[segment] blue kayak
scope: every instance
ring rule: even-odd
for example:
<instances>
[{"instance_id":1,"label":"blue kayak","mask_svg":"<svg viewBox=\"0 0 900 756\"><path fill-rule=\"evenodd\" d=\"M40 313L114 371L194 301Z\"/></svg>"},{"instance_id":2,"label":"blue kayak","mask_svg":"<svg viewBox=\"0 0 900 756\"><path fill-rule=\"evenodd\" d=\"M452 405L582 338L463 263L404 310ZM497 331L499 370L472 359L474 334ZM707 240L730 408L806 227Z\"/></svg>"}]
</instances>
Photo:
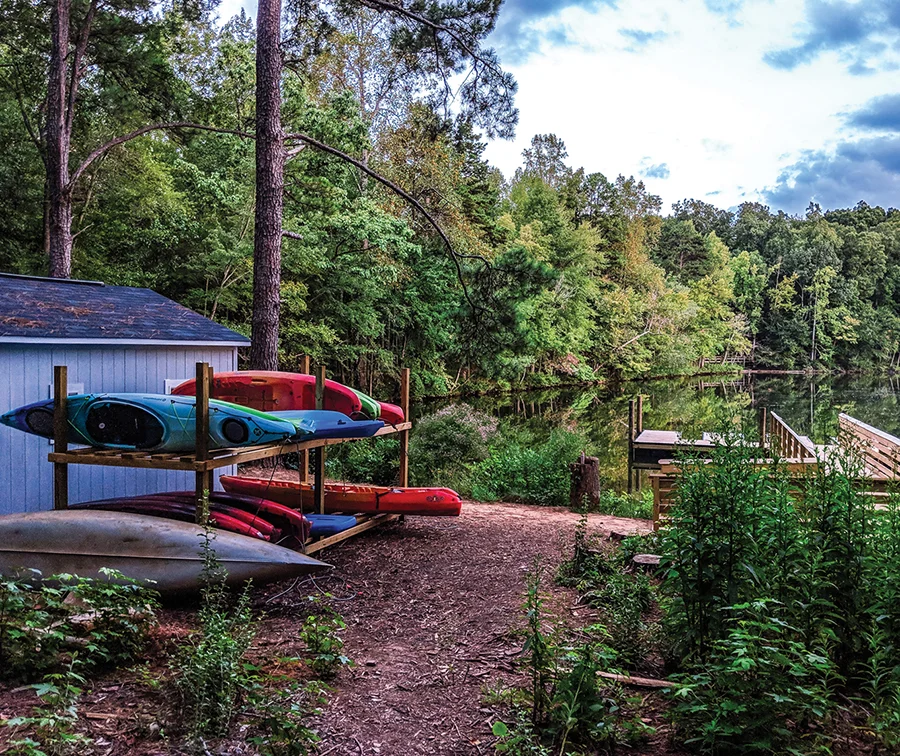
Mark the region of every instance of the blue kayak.
<instances>
[{"instance_id":1,"label":"blue kayak","mask_svg":"<svg viewBox=\"0 0 900 756\"><path fill-rule=\"evenodd\" d=\"M184 396L122 393L74 395L68 398L68 439L70 443L106 448L180 452L194 450L196 430L196 398ZM281 442L294 435L295 427L292 423L258 411L215 400L209 400L209 448L228 448ZM53 417L54 401L50 399L11 410L0 417L0 423L30 433L48 438L53 438Z\"/></svg>"},{"instance_id":2,"label":"blue kayak","mask_svg":"<svg viewBox=\"0 0 900 756\"><path fill-rule=\"evenodd\" d=\"M371 437L384 426L384 422L379 420L354 420L340 412L325 410L287 410L268 413L273 416L291 422L295 428L295 439L306 440L328 438L356 438Z\"/></svg>"},{"instance_id":3,"label":"blue kayak","mask_svg":"<svg viewBox=\"0 0 900 756\"><path fill-rule=\"evenodd\" d=\"M322 537L334 535L356 526L357 522L356 517L345 515L315 514L304 514L303 516L310 521L311 525L310 532L310 537Z\"/></svg>"}]
</instances>

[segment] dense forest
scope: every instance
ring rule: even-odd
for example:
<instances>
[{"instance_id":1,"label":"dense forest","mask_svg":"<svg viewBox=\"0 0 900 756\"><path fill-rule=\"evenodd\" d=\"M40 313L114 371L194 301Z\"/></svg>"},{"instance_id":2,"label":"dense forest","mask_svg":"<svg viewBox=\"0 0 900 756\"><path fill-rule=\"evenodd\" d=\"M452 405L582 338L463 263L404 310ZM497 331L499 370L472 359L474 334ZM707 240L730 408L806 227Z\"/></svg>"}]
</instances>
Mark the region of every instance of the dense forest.
<instances>
[{"instance_id":1,"label":"dense forest","mask_svg":"<svg viewBox=\"0 0 900 756\"><path fill-rule=\"evenodd\" d=\"M694 198L675 203L668 215L640 180L571 167L563 140L552 134L534 136L515 175L506 178L482 158L487 136L511 136L516 113L496 106L490 92L476 93L474 111L446 97L448 69L428 64L397 41L398 26L376 9L361 7L312 16L302 3L284 8L283 123L285 133L302 132L338 148L409 193L444 229L457 254L452 255L424 214L354 165L299 143L288 152L285 174L281 299L280 365L291 370L306 353L348 381L374 390L403 364L414 368L417 394L436 394L477 388L691 372L701 362L747 354L756 365L790 368L891 370L900 363L900 212L861 204L852 209L824 210L812 204L804 217L793 217L750 202L730 212ZM125 2L97 14L72 124L72 152L76 164L98 145L150 122L191 121L223 132L168 128L122 143L91 161L72 188L73 276L153 289L248 334L253 289L254 147L255 25L243 15L221 24L211 7ZM27 274L47 274L46 102L50 23L44 5L18 0L0 12L0 271Z\"/></svg>"}]
</instances>

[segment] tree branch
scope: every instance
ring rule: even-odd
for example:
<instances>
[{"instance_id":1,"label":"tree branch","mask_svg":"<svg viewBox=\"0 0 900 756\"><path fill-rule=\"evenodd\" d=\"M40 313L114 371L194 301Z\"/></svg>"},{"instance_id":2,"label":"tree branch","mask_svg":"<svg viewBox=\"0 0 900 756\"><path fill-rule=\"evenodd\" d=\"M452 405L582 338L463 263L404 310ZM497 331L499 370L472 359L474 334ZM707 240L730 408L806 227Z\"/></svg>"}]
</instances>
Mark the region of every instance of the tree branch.
<instances>
[{"instance_id":1,"label":"tree branch","mask_svg":"<svg viewBox=\"0 0 900 756\"><path fill-rule=\"evenodd\" d=\"M171 130L183 128L236 135L244 138L255 139L254 135L241 131L214 127L187 122L170 122L144 126L129 133L111 140L90 153L72 175L68 186L70 190L93 162L114 147L156 130Z\"/></svg>"},{"instance_id":2,"label":"tree branch","mask_svg":"<svg viewBox=\"0 0 900 756\"><path fill-rule=\"evenodd\" d=\"M337 149L321 142L303 133L295 133L284 136L286 140L301 141L319 150L338 157L345 161L350 163L403 198L423 215L438 234L446 246L457 272L457 277L462 287L465 298L474 312L483 309L475 305L470 296L463 275L460 259L476 259L482 262L487 269L491 270L491 263L481 255L468 255L456 252L448 237L440 225L418 200L394 183L371 169L360 161Z\"/></svg>"},{"instance_id":3,"label":"tree branch","mask_svg":"<svg viewBox=\"0 0 900 756\"><path fill-rule=\"evenodd\" d=\"M294 232L288 230L282 229L281 236L288 238L302 241L304 238L301 234Z\"/></svg>"},{"instance_id":4,"label":"tree branch","mask_svg":"<svg viewBox=\"0 0 900 756\"><path fill-rule=\"evenodd\" d=\"M73 58L67 102L66 123L67 133L71 134L75 108L75 101L81 78L81 65L89 40L90 30L98 5L98 0L92 0L86 14L84 24L80 32Z\"/></svg>"},{"instance_id":5,"label":"tree branch","mask_svg":"<svg viewBox=\"0 0 900 756\"><path fill-rule=\"evenodd\" d=\"M456 41L464 51L475 61L479 61L498 75L503 76L502 71L491 61L484 58L457 32L451 28L435 22L420 14L409 10L397 4L383 0L360 0L361 4L374 10L391 12L415 21L429 28L434 32L443 32Z\"/></svg>"}]
</instances>

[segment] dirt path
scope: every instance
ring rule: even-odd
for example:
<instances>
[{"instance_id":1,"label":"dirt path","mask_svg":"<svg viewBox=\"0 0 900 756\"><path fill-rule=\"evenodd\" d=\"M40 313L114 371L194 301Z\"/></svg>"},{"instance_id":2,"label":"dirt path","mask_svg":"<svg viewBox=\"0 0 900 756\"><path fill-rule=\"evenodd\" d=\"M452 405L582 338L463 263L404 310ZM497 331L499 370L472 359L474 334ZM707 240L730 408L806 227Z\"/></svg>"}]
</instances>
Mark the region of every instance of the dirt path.
<instances>
[{"instance_id":1,"label":"dirt path","mask_svg":"<svg viewBox=\"0 0 900 756\"><path fill-rule=\"evenodd\" d=\"M512 631L520 625L525 577L538 555L552 569L561 561L563 544L570 543L578 516L567 510L516 505L467 503L459 519L408 518L406 522L358 537L326 553L325 559L337 567L330 577L315 581L320 589L331 592L348 625L344 635L347 653L358 665L342 673L323 713L315 723L323 738L321 755L492 754L490 731L493 714L482 702L483 689L515 677L513 662L522 644ZM591 531L647 532L650 523L592 514ZM287 631L295 621L298 593L289 593L269 603ZM574 615L586 613L566 591L555 589L554 611Z\"/></svg>"}]
</instances>

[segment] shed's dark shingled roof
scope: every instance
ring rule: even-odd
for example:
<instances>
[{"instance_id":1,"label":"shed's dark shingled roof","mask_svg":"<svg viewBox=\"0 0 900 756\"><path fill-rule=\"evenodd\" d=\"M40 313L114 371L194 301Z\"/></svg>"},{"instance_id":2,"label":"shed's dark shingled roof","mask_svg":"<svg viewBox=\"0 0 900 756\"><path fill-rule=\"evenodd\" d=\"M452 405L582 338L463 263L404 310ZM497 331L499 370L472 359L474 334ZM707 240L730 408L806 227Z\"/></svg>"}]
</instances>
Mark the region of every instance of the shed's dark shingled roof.
<instances>
[{"instance_id":1,"label":"shed's dark shingled roof","mask_svg":"<svg viewBox=\"0 0 900 756\"><path fill-rule=\"evenodd\" d=\"M149 289L99 285L95 283L21 277L0 274L0 337L36 339L109 339L200 342L246 342L246 338Z\"/></svg>"}]
</instances>

